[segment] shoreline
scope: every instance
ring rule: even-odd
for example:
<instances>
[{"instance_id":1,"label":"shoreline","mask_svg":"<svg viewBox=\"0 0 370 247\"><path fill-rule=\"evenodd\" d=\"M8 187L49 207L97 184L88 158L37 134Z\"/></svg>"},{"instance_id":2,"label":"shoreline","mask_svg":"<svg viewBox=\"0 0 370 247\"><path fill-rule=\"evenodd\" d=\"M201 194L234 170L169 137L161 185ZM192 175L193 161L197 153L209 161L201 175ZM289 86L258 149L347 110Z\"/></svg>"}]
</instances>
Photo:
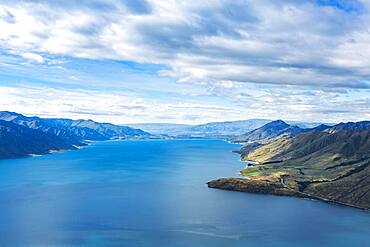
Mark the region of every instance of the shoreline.
<instances>
[{"instance_id":1,"label":"shoreline","mask_svg":"<svg viewBox=\"0 0 370 247\"><path fill-rule=\"evenodd\" d=\"M162 140L167 141L172 140L191 141L196 140L205 141L212 140L216 140L228 142L227 140L222 139L218 139L196 138L181 138L177 139L175 138L171 139L161 138L133 138L123 139L115 138L117 139L99 140L82 140L83 145L72 145L72 148L68 149L63 149L57 150L51 149L46 151L42 153L31 153L20 155L10 157L0 158L0 162L2 160L16 159L23 158L33 158L40 157L46 155L53 154L64 153L69 151L80 150L87 146L90 146L91 144L104 142L115 141L158 141ZM232 144L234 143L229 143Z\"/></svg>"},{"instance_id":2,"label":"shoreline","mask_svg":"<svg viewBox=\"0 0 370 247\"><path fill-rule=\"evenodd\" d=\"M72 148L68 149L58 149L60 150L51 149L41 153L31 153L15 156L0 158L0 162L2 160L8 160L24 158L32 158L41 157L45 155L50 155L55 154L64 153L69 151L80 150L87 146L91 144L92 142L83 141L85 145L73 145Z\"/></svg>"},{"instance_id":3,"label":"shoreline","mask_svg":"<svg viewBox=\"0 0 370 247\"><path fill-rule=\"evenodd\" d=\"M214 189L218 189L228 191L232 191L246 193L250 193L264 195L285 196L299 198L303 198L312 200L319 201L331 204L343 206L350 207L370 212L370 208L363 207L341 202L326 198L322 198L314 195L311 195L285 187L282 184L278 183L248 179L244 178L220 178L207 182L207 187Z\"/></svg>"},{"instance_id":4,"label":"shoreline","mask_svg":"<svg viewBox=\"0 0 370 247\"><path fill-rule=\"evenodd\" d=\"M370 207L367 208L333 200L332 199L317 197L319 196L312 195L299 191L293 189L286 186L282 177L280 183L276 183L267 181L254 180L245 176L239 171L241 178L220 178L210 181L206 183L209 188L231 191L249 193L258 194L262 195L265 194L277 196L285 196L299 198L303 198L327 203L335 205L350 207L370 212ZM240 162L247 163L244 169L246 169L251 166L263 164L275 163L277 162L258 162L247 160L243 160L240 157ZM231 151L237 154L241 154L240 150ZM278 161L279 164L282 161Z\"/></svg>"}]
</instances>

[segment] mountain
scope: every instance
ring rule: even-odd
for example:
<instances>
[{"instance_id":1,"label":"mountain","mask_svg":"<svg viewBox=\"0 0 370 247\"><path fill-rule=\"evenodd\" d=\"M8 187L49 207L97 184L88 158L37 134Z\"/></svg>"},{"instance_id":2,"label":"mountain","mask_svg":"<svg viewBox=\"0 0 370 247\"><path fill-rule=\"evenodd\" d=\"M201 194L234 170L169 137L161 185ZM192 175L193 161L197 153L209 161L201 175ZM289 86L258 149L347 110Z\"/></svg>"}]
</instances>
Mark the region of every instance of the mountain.
<instances>
[{"instance_id":1,"label":"mountain","mask_svg":"<svg viewBox=\"0 0 370 247\"><path fill-rule=\"evenodd\" d=\"M260 143L266 143L272 139L279 138L285 136L294 136L301 133L305 131L305 130L297 126L292 126L281 120L277 120L268 123L259 128L238 136L231 141L235 142L246 143L251 143L255 142Z\"/></svg>"},{"instance_id":2,"label":"mountain","mask_svg":"<svg viewBox=\"0 0 370 247\"><path fill-rule=\"evenodd\" d=\"M92 140L101 139L105 140L112 139L124 139L136 137L145 137L150 136L150 134L140 129L137 129L126 126L122 126L114 125L110 123L99 123L92 120L80 120L58 119L47 119L48 121L52 121L57 122L59 126L69 128L75 132L75 134L82 135L82 137ZM81 130L81 129L85 130L89 130L94 135L90 136L86 135L86 133L80 134L77 130Z\"/></svg>"},{"instance_id":3,"label":"mountain","mask_svg":"<svg viewBox=\"0 0 370 247\"><path fill-rule=\"evenodd\" d=\"M164 135L175 136L182 135L188 133L187 130L193 126L191 125L182 124L164 123L138 123L136 124L126 124L126 126L130 126L129 127L141 129L152 134L159 135Z\"/></svg>"},{"instance_id":4,"label":"mountain","mask_svg":"<svg viewBox=\"0 0 370 247\"><path fill-rule=\"evenodd\" d=\"M260 164L248 167L241 172L244 176L249 178L248 184L241 180L223 180L210 185L216 187L231 188L243 188L247 191L251 188L255 189L253 181L266 184L272 188L269 192L273 194L287 194L295 195L339 203L362 208L370 208L370 121L342 123L333 126L319 126L295 136L286 136L249 150L242 151L242 159L259 162Z\"/></svg>"},{"instance_id":5,"label":"mountain","mask_svg":"<svg viewBox=\"0 0 370 247\"><path fill-rule=\"evenodd\" d=\"M271 120L263 119L250 119L248 120L231 121L221 122L213 122L205 124L197 125L193 126L188 129L189 132L200 135L203 134L210 136L233 136L238 135L247 131L255 129L265 124Z\"/></svg>"},{"instance_id":6,"label":"mountain","mask_svg":"<svg viewBox=\"0 0 370 247\"><path fill-rule=\"evenodd\" d=\"M268 123L272 120L264 119L249 119L247 120L228 121L222 122L212 122L204 124L196 125L175 124L167 123L156 123L134 124L125 124L128 126L141 129L150 133L160 135L168 136L178 138L213 138L232 139L238 136L259 128ZM293 121L289 121L286 123L296 126L303 129L312 128L317 126L322 123L314 123ZM298 130L298 128L293 128L293 130L296 129Z\"/></svg>"},{"instance_id":7,"label":"mountain","mask_svg":"<svg viewBox=\"0 0 370 247\"><path fill-rule=\"evenodd\" d=\"M2 111L4 112L0 112L0 120L12 122L19 125L29 128L39 130L45 133L58 136L60 138L72 144L77 145L81 145L82 138L69 129L65 128L56 127L54 123L38 117L27 117L23 115L17 113ZM89 130L84 130L87 131Z\"/></svg>"},{"instance_id":8,"label":"mountain","mask_svg":"<svg viewBox=\"0 0 370 247\"><path fill-rule=\"evenodd\" d=\"M286 121L288 124L297 126L304 129L311 129L316 127L320 125L329 126L334 126L335 124L336 123L331 123L315 122L308 122L292 121Z\"/></svg>"},{"instance_id":9,"label":"mountain","mask_svg":"<svg viewBox=\"0 0 370 247\"><path fill-rule=\"evenodd\" d=\"M213 122L204 124L196 125L175 124L161 123L134 124L126 124L129 126L142 129L151 133L156 134L182 138L184 137L195 138L227 138L235 136L241 134L259 127L271 121L270 120L260 119L251 119L247 120L232 121L220 122Z\"/></svg>"},{"instance_id":10,"label":"mountain","mask_svg":"<svg viewBox=\"0 0 370 247\"><path fill-rule=\"evenodd\" d=\"M123 139L139 137L149 137L150 134L139 129L136 129L125 126L120 126L107 123L100 123L90 120L76 120L57 118L50 118L28 117L17 113L2 111L0 114L0 120L9 121L30 128L40 130L46 133L53 134L65 140L74 144L78 144L83 140L93 140L97 141L101 140L118 139Z\"/></svg>"},{"instance_id":11,"label":"mountain","mask_svg":"<svg viewBox=\"0 0 370 247\"><path fill-rule=\"evenodd\" d=\"M312 129L312 130L292 138L293 137L286 137L276 140L256 149L252 152L246 157L263 163L266 160L295 160L303 157L308 160L303 162L311 164L314 159L317 163L317 157L335 157L335 161L362 158L367 155L370 157L370 121L362 121L364 122L352 123L342 123L323 130ZM267 159L265 155L260 155L261 151L263 153L267 153L272 157ZM329 158L324 162L334 163ZM306 156L314 156L309 158Z\"/></svg>"},{"instance_id":12,"label":"mountain","mask_svg":"<svg viewBox=\"0 0 370 247\"><path fill-rule=\"evenodd\" d=\"M0 120L0 158L11 158L29 155L32 154L43 154L48 153L53 150L67 150L75 149L76 147L62 139L52 134L46 133L42 131L28 128L11 122Z\"/></svg>"},{"instance_id":13,"label":"mountain","mask_svg":"<svg viewBox=\"0 0 370 247\"><path fill-rule=\"evenodd\" d=\"M322 131L332 127L333 126L330 126L325 124L321 124L317 126L310 129L309 131Z\"/></svg>"},{"instance_id":14,"label":"mountain","mask_svg":"<svg viewBox=\"0 0 370 247\"><path fill-rule=\"evenodd\" d=\"M146 138L152 137L152 135L144 131L125 126L119 126L108 123L100 123L90 120L76 120L56 118L27 117L21 114L5 111L0 112L1 134L0 158L6 158L23 156L31 154L42 154L47 153L53 150L67 150L74 149L78 146L84 146L86 140L92 140L97 141L113 139Z\"/></svg>"}]
</instances>

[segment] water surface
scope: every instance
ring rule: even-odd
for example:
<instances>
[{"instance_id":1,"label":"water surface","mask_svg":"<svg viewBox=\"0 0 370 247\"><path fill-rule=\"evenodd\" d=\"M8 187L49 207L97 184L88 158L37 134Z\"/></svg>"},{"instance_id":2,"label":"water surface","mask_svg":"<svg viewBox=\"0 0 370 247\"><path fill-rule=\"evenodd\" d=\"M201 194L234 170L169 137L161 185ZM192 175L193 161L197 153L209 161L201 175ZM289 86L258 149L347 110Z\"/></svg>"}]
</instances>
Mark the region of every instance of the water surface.
<instances>
[{"instance_id":1,"label":"water surface","mask_svg":"<svg viewBox=\"0 0 370 247\"><path fill-rule=\"evenodd\" d=\"M286 197L268 196L208 189L205 183L213 178L232 176L238 176L237 171L244 166L237 155L230 152L239 146L216 140L157 140L153 141L112 141L95 143L81 150L44 156L0 161L0 246L65 247L156 246L187 247L278 246L337 246L365 246L370 243L370 213L360 210L313 201Z\"/></svg>"}]
</instances>

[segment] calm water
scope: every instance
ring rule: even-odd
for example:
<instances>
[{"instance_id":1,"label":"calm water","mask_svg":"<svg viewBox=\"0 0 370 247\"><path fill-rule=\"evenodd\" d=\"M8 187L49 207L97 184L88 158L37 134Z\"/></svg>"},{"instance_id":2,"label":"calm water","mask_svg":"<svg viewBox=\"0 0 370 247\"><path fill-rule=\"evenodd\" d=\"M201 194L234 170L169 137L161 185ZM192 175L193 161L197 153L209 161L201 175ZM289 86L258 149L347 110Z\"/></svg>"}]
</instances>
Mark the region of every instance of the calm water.
<instances>
[{"instance_id":1,"label":"calm water","mask_svg":"<svg viewBox=\"0 0 370 247\"><path fill-rule=\"evenodd\" d=\"M257 195L208 189L205 184L208 180L224 176L237 176L236 172L244 165L238 161L238 155L229 152L238 147L221 141L184 140L185 141L117 141L96 143L81 150L39 157L0 161L0 246L74 246L104 247L117 246L134 247L138 246L201 247L261 246L265 247L276 246L337 246L370 246L370 213L355 209L306 200L283 197Z\"/></svg>"}]
</instances>

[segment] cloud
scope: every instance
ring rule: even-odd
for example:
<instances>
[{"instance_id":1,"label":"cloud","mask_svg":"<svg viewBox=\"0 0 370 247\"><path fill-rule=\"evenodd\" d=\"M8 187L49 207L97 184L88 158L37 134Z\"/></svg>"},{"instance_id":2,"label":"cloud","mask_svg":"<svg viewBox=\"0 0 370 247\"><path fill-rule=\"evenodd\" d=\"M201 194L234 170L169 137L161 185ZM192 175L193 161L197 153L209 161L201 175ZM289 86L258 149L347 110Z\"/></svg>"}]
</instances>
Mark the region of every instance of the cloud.
<instances>
[{"instance_id":1,"label":"cloud","mask_svg":"<svg viewBox=\"0 0 370 247\"><path fill-rule=\"evenodd\" d=\"M336 92L327 92L319 90L311 91L302 90L293 85L289 89L289 94L283 88L267 89L249 88L250 95L240 90L236 91L230 88L214 92L221 98L232 98L236 101L230 105L211 103L206 100L179 99L169 102L165 99L160 100L147 98L137 93L113 92L93 90L72 89L18 85L17 87L7 86L0 86L0 102L1 110L7 110L19 112L28 115L35 115L45 117L61 117L79 119L92 119L103 122L112 122L118 124L144 122L167 122L196 124L214 121L235 120L254 118L279 119L307 121L325 121L329 122L352 121L370 118L369 106L370 100L369 96L355 91L356 100L347 99L347 92L340 93Z\"/></svg>"},{"instance_id":2,"label":"cloud","mask_svg":"<svg viewBox=\"0 0 370 247\"><path fill-rule=\"evenodd\" d=\"M88 89L98 75L99 66L93 68L96 72L84 70L87 64L67 64L69 60L127 61L150 69L150 73L157 73L150 82L150 88L155 91L157 75L186 86L194 86L193 92L187 91L195 100L179 99L180 91L165 99L161 98L155 101L155 96L148 97L142 93L131 95L121 91L114 93L79 90L63 90L50 87L39 88L15 87L1 88L0 94L8 96L0 100L2 108L49 116L82 117L118 123L131 122L168 121L192 123L256 117L330 121L343 121L369 118L370 62L370 5L368 1L284 0L234 0L179 1L175 0L113 0L49 1L43 0L15 1L5 0L0 2L0 63L18 74L25 76L30 69L37 67L39 80L45 72L54 81L68 80L69 84ZM112 83L103 79L100 73L99 82L90 87ZM141 87L149 86L149 79ZM116 78L114 83L119 84L120 80ZM172 92L179 87L173 86Z\"/></svg>"},{"instance_id":3,"label":"cloud","mask_svg":"<svg viewBox=\"0 0 370 247\"><path fill-rule=\"evenodd\" d=\"M20 55L27 60L31 61L32 62L40 63L44 63L44 58L40 55L35 53L27 52Z\"/></svg>"},{"instance_id":4,"label":"cloud","mask_svg":"<svg viewBox=\"0 0 370 247\"><path fill-rule=\"evenodd\" d=\"M8 23L13 24L16 22L15 16L11 13L5 8L0 10L0 18L4 21Z\"/></svg>"},{"instance_id":5,"label":"cloud","mask_svg":"<svg viewBox=\"0 0 370 247\"><path fill-rule=\"evenodd\" d=\"M32 54L47 53L97 59L113 59L166 65L168 69L160 74L172 77L181 82L197 83L208 82L229 81L264 84L311 85L316 87L361 88L369 88L370 62L369 12L366 3L354 1L349 4L343 1L241 1L212 0L204 1L162 1L158 0L122 1L73 1L38 1L4 1L3 6L3 17L0 22L0 42L2 49L20 50ZM35 61L41 61L40 57L32 56Z\"/></svg>"},{"instance_id":6,"label":"cloud","mask_svg":"<svg viewBox=\"0 0 370 247\"><path fill-rule=\"evenodd\" d=\"M149 122L154 121L161 122L165 119L180 123L195 123L204 122L205 119L218 119L227 112L228 117L235 118L239 112L235 109L211 104L203 104L186 101L178 101L170 103L156 100L144 99L139 95L119 92L104 92L93 90L71 90L47 87L21 86L16 87L0 86L0 102L1 110L8 110L30 115L35 115L45 117L62 117L78 119L92 119L103 122L111 122L119 124L126 123Z\"/></svg>"}]
</instances>

